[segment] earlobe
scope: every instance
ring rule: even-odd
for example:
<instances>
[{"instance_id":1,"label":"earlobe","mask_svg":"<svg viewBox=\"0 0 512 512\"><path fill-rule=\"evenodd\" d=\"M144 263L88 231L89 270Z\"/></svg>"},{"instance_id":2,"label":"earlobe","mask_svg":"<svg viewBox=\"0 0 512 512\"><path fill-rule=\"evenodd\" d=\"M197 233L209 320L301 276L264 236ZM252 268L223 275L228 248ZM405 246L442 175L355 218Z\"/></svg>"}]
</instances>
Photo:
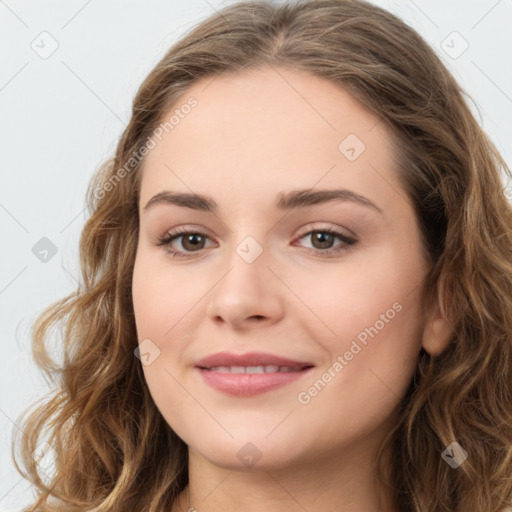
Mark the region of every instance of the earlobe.
<instances>
[{"instance_id":1,"label":"earlobe","mask_svg":"<svg viewBox=\"0 0 512 512\"><path fill-rule=\"evenodd\" d=\"M446 318L442 314L439 307L436 306L433 313L425 322L422 340L422 346L431 356L438 356L447 348L451 339L453 332Z\"/></svg>"}]
</instances>

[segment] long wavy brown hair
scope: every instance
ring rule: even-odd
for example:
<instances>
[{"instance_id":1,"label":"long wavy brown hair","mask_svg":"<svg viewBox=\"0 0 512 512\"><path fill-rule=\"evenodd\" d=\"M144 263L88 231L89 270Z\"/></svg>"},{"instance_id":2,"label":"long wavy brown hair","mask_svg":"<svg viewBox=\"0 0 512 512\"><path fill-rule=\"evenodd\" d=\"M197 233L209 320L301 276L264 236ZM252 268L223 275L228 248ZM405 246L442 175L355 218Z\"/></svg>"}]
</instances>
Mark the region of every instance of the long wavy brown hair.
<instances>
[{"instance_id":1,"label":"long wavy brown hair","mask_svg":"<svg viewBox=\"0 0 512 512\"><path fill-rule=\"evenodd\" d=\"M89 216L80 238L81 280L77 291L51 305L37 318L32 331L32 352L36 363L56 388L44 401L27 406L18 419L24 433L13 433L12 454L17 470L34 485L36 497L29 511L167 512L188 482L187 446L169 427L150 396L139 360L133 352L138 347L131 293L132 273L138 238L138 206L142 149L167 114L186 96L187 88L201 78L263 66L282 66L306 71L341 86L387 123L393 136L399 171L405 192L413 199L421 229L423 249L431 268L422 292L426 304L435 299L454 332L447 349L435 357L421 349L413 379L402 402L400 420L383 445L378 460L386 448L392 451L392 467L386 470L398 508L404 512L499 512L512 504L512 209L504 193L501 170L511 178L510 170L469 109L467 93L460 87L431 47L411 28L390 12L361 0L308 0L278 5L262 1L241 2L228 6L195 27L169 50L143 82L133 102L132 115L113 156L96 170L87 192ZM455 440L469 453L466 461L454 470L440 455ZM57 363L46 350L52 327L61 327L62 362ZM35 453L39 446L51 446L55 465L43 473ZM22 470L16 461L16 447L20 448Z\"/></svg>"}]
</instances>

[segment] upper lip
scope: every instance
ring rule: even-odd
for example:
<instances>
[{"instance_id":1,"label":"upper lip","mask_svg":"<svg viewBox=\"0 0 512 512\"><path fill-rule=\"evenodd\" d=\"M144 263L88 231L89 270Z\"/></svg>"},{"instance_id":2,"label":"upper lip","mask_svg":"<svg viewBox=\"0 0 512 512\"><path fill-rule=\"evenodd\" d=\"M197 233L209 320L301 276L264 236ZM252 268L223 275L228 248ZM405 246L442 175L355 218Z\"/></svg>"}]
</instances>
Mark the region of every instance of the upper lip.
<instances>
[{"instance_id":1,"label":"upper lip","mask_svg":"<svg viewBox=\"0 0 512 512\"><path fill-rule=\"evenodd\" d=\"M242 354L237 354L226 352L220 352L206 357L197 362L195 366L202 368L210 368L220 366L268 366L272 365L284 367L288 367L301 369L301 368L313 366L312 363L294 360L267 353L257 352L253 352Z\"/></svg>"}]
</instances>

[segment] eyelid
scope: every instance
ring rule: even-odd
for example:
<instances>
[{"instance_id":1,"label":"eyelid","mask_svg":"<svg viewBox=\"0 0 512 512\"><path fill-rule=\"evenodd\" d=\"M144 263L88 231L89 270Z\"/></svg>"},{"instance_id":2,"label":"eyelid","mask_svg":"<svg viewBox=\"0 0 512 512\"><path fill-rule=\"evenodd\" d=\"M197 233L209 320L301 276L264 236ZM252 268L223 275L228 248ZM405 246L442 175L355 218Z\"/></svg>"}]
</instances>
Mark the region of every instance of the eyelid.
<instances>
[{"instance_id":1,"label":"eyelid","mask_svg":"<svg viewBox=\"0 0 512 512\"><path fill-rule=\"evenodd\" d=\"M331 224L326 224L318 226L314 223L309 223L303 228L301 228L300 233L297 238L299 238L312 231L319 231L328 230L335 231L339 232L348 238L351 238L357 241L358 237L350 230L344 227L334 226Z\"/></svg>"},{"instance_id":2,"label":"eyelid","mask_svg":"<svg viewBox=\"0 0 512 512\"><path fill-rule=\"evenodd\" d=\"M312 231L330 230L339 231L341 230L346 237L358 240L358 238L352 231L345 227L334 226L331 224L323 224L319 226L313 222L305 225L300 230L296 238L300 238ZM203 235L207 235L211 240L213 238L207 229L196 225L181 225L177 227L169 229L164 233L164 237L171 234L173 235L190 233L191 232ZM157 237L158 240L163 237Z\"/></svg>"}]
</instances>

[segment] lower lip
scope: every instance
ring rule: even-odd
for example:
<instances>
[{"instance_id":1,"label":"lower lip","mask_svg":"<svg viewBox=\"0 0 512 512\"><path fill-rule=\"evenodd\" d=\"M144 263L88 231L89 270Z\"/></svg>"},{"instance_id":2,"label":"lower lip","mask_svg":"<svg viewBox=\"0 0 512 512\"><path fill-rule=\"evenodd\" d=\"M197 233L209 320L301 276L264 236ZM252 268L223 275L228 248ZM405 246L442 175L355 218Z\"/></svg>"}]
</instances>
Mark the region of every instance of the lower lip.
<instances>
[{"instance_id":1,"label":"lower lip","mask_svg":"<svg viewBox=\"0 0 512 512\"><path fill-rule=\"evenodd\" d=\"M313 367L292 372L260 373L261 374L237 373L229 373L207 370L199 368L198 369L207 384L217 390L231 395L240 396L251 396L275 389L295 381L310 373Z\"/></svg>"}]
</instances>

